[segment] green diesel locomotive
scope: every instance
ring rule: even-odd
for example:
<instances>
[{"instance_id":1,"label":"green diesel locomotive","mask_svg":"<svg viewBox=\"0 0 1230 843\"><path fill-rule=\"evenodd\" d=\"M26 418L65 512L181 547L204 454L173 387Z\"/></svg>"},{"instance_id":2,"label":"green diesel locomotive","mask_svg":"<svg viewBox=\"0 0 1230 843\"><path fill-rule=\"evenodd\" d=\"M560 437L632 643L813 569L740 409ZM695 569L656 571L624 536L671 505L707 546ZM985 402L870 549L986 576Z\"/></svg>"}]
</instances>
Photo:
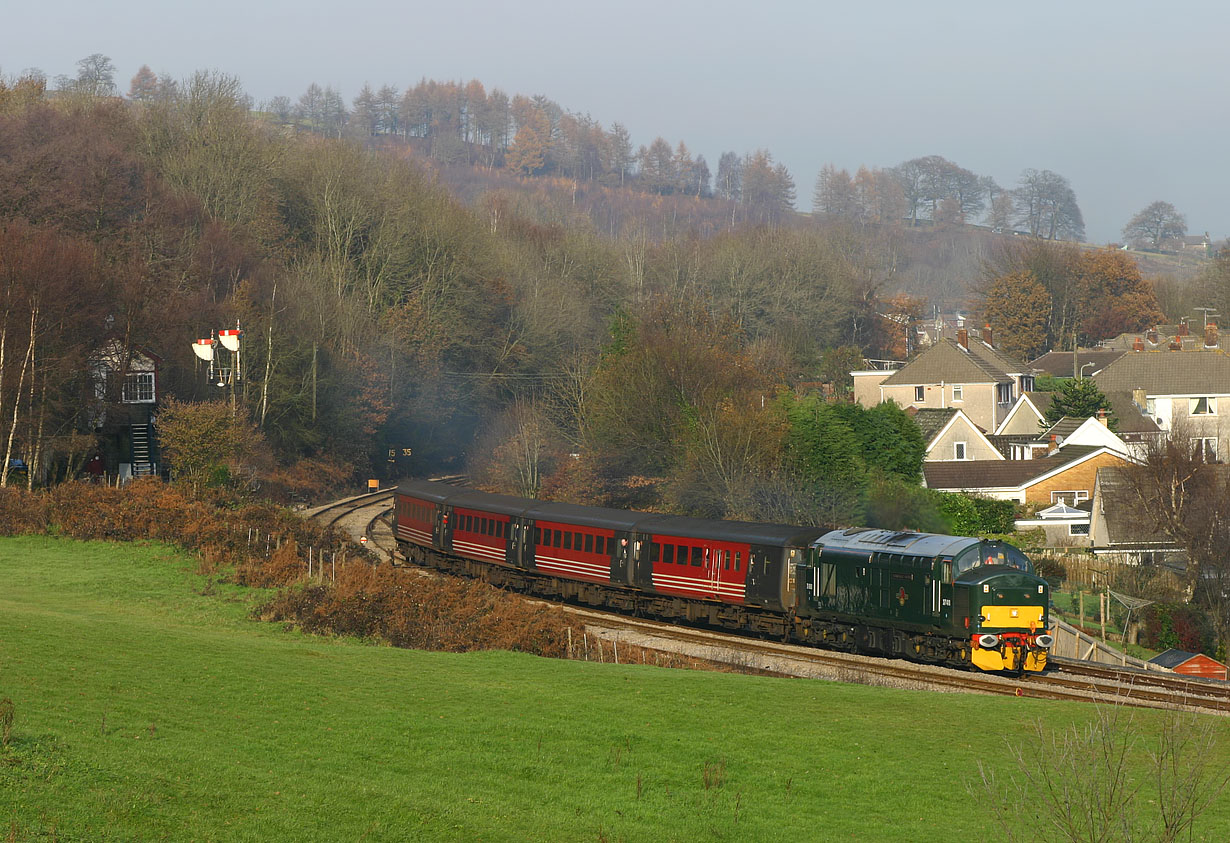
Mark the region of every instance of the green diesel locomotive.
<instances>
[{"instance_id":1,"label":"green diesel locomotive","mask_svg":"<svg viewBox=\"0 0 1230 843\"><path fill-rule=\"evenodd\" d=\"M1037 671L1044 669L1053 639L1049 632L1049 585L1036 575L1029 559L1016 548L1003 542L933 534L870 529L828 531L811 545L806 562L796 566L796 626L804 640L940 663L971 664L984 670Z\"/></svg>"}]
</instances>

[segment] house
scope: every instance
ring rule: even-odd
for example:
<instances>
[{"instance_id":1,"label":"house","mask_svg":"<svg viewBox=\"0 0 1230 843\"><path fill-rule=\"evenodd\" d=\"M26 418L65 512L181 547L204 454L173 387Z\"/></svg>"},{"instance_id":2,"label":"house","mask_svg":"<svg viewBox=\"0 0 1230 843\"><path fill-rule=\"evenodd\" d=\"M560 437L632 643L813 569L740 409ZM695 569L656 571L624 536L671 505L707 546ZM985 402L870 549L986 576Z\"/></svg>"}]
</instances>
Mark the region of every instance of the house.
<instances>
[{"instance_id":1,"label":"house","mask_svg":"<svg viewBox=\"0 0 1230 843\"><path fill-rule=\"evenodd\" d=\"M1110 557L1126 564L1150 564L1165 565L1182 570L1186 564L1186 553L1180 545L1171 538L1158 530L1157 525L1132 488L1131 480L1124 466L1105 466L1097 473L1092 498L1090 529L1090 542L1095 555Z\"/></svg>"},{"instance_id":2,"label":"house","mask_svg":"<svg viewBox=\"0 0 1230 843\"><path fill-rule=\"evenodd\" d=\"M1117 394L1122 404L1124 395L1131 395L1136 408L1134 413L1125 408L1121 421L1126 417L1132 425L1140 424L1141 409L1159 431L1172 432L1178 430L1202 450L1210 462L1218 461L1230 451L1230 356L1217 347L1217 328L1211 325L1205 337L1206 347L1199 352L1159 351L1134 351L1123 355L1093 377L1098 386L1108 397Z\"/></svg>"},{"instance_id":3,"label":"house","mask_svg":"<svg viewBox=\"0 0 1230 843\"><path fill-rule=\"evenodd\" d=\"M924 486L937 490L978 494L993 498L1049 505L1063 501L1073 505L1092 496L1099 468L1127 465L1130 460L1127 456L1105 446L1068 445L1045 457L1026 460L987 460L956 462L923 462Z\"/></svg>"},{"instance_id":4,"label":"house","mask_svg":"<svg viewBox=\"0 0 1230 843\"><path fill-rule=\"evenodd\" d=\"M1073 351L1050 351L1029 362L1029 366L1041 374L1046 374L1059 378L1084 377L1088 369L1090 374L1101 370L1127 351L1127 348L1099 348L1091 349L1083 348Z\"/></svg>"},{"instance_id":5,"label":"house","mask_svg":"<svg viewBox=\"0 0 1230 843\"><path fill-rule=\"evenodd\" d=\"M1175 325L1162 325L1140 332L1126 332L1111 339L1099 341L1098 349L1125 351L1143 351L1166 350L1198 351L1206 347L1218 347L1220 341L1214 324L1205 325L1204 333L1194 332L1186 321ZM1209 334L1209 328L1213 328L1213 334Z\"/></svg>"},{"instance_id":6,"label":"house","mask_svg":"<svg viewBox=\"0 0 1230 843\"><path fill-rule=\"evenodd\" d=\"M958 330L956 339L943 338L901 368L891 372L865 370L852 373L855 383L855 400L867 408L891 399L904 408L929 409L960 408L973 423L984 430L994 430L1010 410L1019 394L1033 389L1033 370L994 348L991 328L983 329L981 341L971 339L966 328Z\"/></svg>"},{"instance_id":7,"label":"house","mask_svg":"<svg viewBox=\"0 0 1230 843\"><path fill-rule=\"evenodd\" d=\"M1091 515L1087 502L1080 507L1073 507L1062 501L1039 511L1032 517L1015 520L1015 526L1018 531L1042 529L1046 537L1046 547L1088 547L1091 543L1090 535Z\"/></svg>"},{"instance_id":8,"label":"house","mask_svg":"<svg viewBox=\"0 0 1230 843\"><path fill-rule=\"evenodd\" d=\"M970 420L963 410L954 408L940 409L932 407L909 411L921 430L926 447L924 459L937 461L988 460L1005 459L1001 453L981 429Z\"/></svg>"},{"instance_id":9,"label":"house","mask_svg":"<svg viewBox=\"0 0 1230 843\"><path fill-rule=\"evenodd\" d=\"M1227 666L1203 654L1195 654L1175 649L1168 649L1149 660L1149 664L1155 664L1181 674L1197 677L1227 681Z\"/></svg>"},{"instance_id":10,"label":"house","mask_svg":"<svg viewBox=\"0 0 1230 843\"><path fill-rule=\"evenodd\" d=\"M1052 402L1053 393L1028 391L1021 393L1017 400L994 431L995 436L1017 436L1022 435L1035 436L1042 428L1045 415Z\"/></svg>"}]
</instances>

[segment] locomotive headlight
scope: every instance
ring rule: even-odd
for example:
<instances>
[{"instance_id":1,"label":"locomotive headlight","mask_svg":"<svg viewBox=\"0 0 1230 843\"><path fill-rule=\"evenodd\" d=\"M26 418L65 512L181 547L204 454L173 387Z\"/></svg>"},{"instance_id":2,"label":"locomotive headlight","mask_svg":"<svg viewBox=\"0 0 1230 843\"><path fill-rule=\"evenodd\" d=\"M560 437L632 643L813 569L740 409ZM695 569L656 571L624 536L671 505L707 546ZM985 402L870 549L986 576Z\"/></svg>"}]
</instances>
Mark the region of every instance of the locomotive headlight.
<instances>
[{"instance_id":1,"label":"locomotive headlight","mask_svg":"<svg viewBox=\"0 0 1230 843\"><path fill-rule=\"evenodd\" d=\"M1015 608L1014 608L1010 610L1010 616L1015 618L1019 616L1019 610Z\"/></svg>"},{"instance_id":2,"label":"locomotive headlight","mask_svg":"<svg viewBox=\"0 0 1230 843\"><path fill-rule=\"evenodd\" d=\"M984 634L979 636L977 640L979 647L986 649L993 649L999 645L999 636L992 634Z\"/></svg>"},{"instance_id":3,"label":"locomotive headlight","mask_svg":"<svg viewBox=\"0 0 1230 843\"><path fill-rule=\"evenodd\" d=\"M1038 635L1035 639L1037 646L1044 648L1048 648L1052 647L1054 643L1054 639L1052 635L1043 633L1045 634Z\"/></svg>"}]
</instances>

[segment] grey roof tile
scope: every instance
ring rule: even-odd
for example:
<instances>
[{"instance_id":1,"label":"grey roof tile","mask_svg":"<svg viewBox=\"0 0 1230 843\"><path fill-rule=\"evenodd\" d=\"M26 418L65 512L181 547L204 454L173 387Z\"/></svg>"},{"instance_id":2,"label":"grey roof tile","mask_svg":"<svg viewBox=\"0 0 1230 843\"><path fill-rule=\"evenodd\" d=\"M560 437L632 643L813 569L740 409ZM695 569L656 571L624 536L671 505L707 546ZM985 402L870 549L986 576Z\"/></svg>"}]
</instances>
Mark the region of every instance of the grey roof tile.
<instances>
[{"instance_id":1,"label":"grey roof tile","mask_svg":"<svg viewBox=\"0 0 1230 843\"><path fill-rule=\"evenodd\" d=\"M1101 448L1093 446L1068 446L1045 458L1029 460L983 460L934 462L924 463L923 470L927 487L942 490L1018 487L1037 477L1086 457Z\"/></svg>"},{"instance_id":2,"label":"grey roof tile","mask_svg":"<svg viewBox=\"0 0 1230 843\"><path fill-rule=\"evenodd\" d=\"M1190 352L1160 351L1131 352L1125 354L1095 375L1093 379L1104 393L1117 392L1131 393L1133 389L1144 389L1149 396L1166 395L1203 395L1230 394L1230 356L1220 350Z\"/></svg>"},{"instance_id":3,"label":"grey roof tile","mask_svg":"<svg viewBox=\"0 0 1230 843\"><path fill-rule=\"evenodd\" d=\"M1000 383L1012 380L1012 375L1019 373L1032 373L1030 368L980 341L971 337L967 351L953 339L945 338L883 381L883 385L906 385L940 383Z\"/></svg>"}]
</instances>

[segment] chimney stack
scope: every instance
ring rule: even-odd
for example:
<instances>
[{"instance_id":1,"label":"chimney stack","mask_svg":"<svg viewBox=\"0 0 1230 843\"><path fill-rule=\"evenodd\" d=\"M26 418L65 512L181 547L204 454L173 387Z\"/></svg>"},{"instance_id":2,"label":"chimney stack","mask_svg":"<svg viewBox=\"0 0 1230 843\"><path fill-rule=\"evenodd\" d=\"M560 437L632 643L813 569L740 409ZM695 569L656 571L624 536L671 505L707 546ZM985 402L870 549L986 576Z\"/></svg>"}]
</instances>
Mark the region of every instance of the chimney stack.
<instances>
[{"instance_id":1,"label":"chimney stack","mask_svg":"<svg viewBox=\"0 0 1230 843\"><path fill-rule=\"evenodd\" d=\"M968 330L964 328L960 328L957 332L957 340L960 346L968 351Z\"/></svg>"},{"instance_id":2,"label":"chimney stack","mask_svg":"<svg viewBox=\"0 0 1230 843\"><path fill-rule=\"evenodd\" d=\"M1141 413L1145 413L1147 406L1147 394L1145 389L1141 388L1133 388L1132 393L1133 401L1139 409Z\"/></svg>"},{"instance_id":3,"label":"chimney stack","mask_svg":"<svg viewBox=\"0 0 1230 843\"><path fill-rule=\"evenodd\" d=\"M1146 338L1150 344L1157 345L1159 341L1159 332L1155 329L1149 329L1146 334Z\"/></svg>"},{"instance_id":4,"label":"chimney stack","mask_svg":"<svg viewBox=\"0 0 1230 843\"><path fill-rule=\"evenodd\" d=\"M993 347L993 338L991 326L987 323L982 330L982 336L983 342L989 346Z\"/></svg>"},{"instance_id":5,"label":"chimney stack","mask_svg":"<svg viewBox=\"0 0 1230 843\"><path fill-rule=\"evenodd\" d=\"M1134 339L1133 346L1133 351L1139 352L1144 350L1144 342L1142 338L1138 336Z\"/></svg>"},{"instance_id":6,"label":"chimney stack","mask_svg":"<svg viewBox=\"0 0 1230 843\"><path fill-rule=\"evenodd\" d=\"M1098 420L1102 425L1107 428L1108 424L1107 411L1104 409L1099 409L1096 416Z\"/></svg>"},{"instance_id":7,"label":"chimney stack","mask_svg":"<svg viewBox=\"0 0 1230 843\"><path fill-rule=\"evenodd\" d=\"M1182 321L1178 327L1178 337L1185 337L1189 335L1189 327L1187 321Z\"/></svg>"},{"instance_id":8,"label":"chimney stack","mask_svg":"<svg viewBox=\"0 0 1230 843\"><path fill-rule=\"evenodd\" d=\"M1054 453L1058 449L1057 440L1057 434L1050 434L1049 441L1047 448L1047 454L1048 456Z\"/></svg>"},{"instance_id":9,"label":"chimney stack","mask_svg":"<svg viewBox=\"0 0 1230 843\"><path fill-rule=\"evenodd\" d=\"M1218 326L1214 323L1209 323L1205 328L1205 335L1204 344L1206 348L1216 348L1218 345Z\"/></svg>"},{"instance_id":10,"label":"chimney stack","mask_svg":"<svg viewBox=\"0 0 1230 843\"><path fill-rule=\"evenodd\" d=\"M1181 341L1177 336L1170 341L1169 346L1168 346L1170 350L1175 351L1181 351L1182 347Z\"/></svg>"}]
</instances>

